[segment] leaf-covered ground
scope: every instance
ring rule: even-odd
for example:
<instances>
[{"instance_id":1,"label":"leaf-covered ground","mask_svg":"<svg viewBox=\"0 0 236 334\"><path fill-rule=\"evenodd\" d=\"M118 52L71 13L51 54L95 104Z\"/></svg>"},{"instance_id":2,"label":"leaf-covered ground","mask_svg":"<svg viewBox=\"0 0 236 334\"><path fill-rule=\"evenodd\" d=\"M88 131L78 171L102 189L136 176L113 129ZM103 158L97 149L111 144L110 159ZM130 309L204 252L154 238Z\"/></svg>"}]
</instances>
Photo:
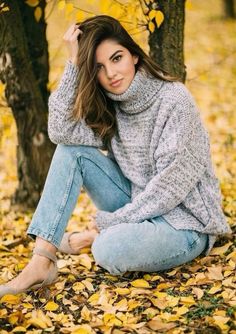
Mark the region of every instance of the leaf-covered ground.
<instances>
[{"instance_id":1,"label":"leaf-covered ground","mask_svg":"<svg viewBox=\"0 0 236 334\"><path fill-rule=\"evenodd\" d=\"M112 276L95 264L89 249L84 249L81 255L73 256L58 254L59 281L48 289L34 293L3 297L0 301L0 333L20 332L35 333L105 333L109 334L130 333L144 334L158 332L177 334L184 333L236 333L236 279L235 275L236 257L235 231L236 227L236 191L235 187L236 159L236 102L235 98L236 86L236 21L222 21L220 1L211 1L204 4L200 1L187 2L186 34L185 45L188 76L187 85L195 97L200 107L202 117L210 134L212 154L216 173L220 180L223 197L223 208L228 221L234 231L233 235L219 238L211 254L206 257L201 256L190 263L162 273L127 273L121 277ZM27 263L32 253L33 245L32 241L26 237L25 231L31 219L32 212L21 213L18 207L10 207L10 197L17 185L15 153L16 137L15 126L8 108L1 108L2 121L0 125L0 237L0 283L7 281L16 275ZM68 230L84 230L95 210L86 193L81 193L78 204L68 225Z\"/></svg>"}]
</instances>

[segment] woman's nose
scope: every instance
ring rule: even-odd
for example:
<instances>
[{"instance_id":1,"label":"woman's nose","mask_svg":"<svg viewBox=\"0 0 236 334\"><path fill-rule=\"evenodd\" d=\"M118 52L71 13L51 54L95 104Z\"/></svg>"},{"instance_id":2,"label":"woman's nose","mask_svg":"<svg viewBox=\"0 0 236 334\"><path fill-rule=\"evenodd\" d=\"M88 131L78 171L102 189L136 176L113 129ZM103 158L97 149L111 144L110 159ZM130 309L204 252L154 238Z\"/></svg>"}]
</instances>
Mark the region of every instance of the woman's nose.
<instances>
[{"instance_id":1,"label":"woman's nose","mask_svg":"<svg viewBox=\"0 0 236 334\"><path fill-rule=\"evenodd\" d=\"M112 67L107 67L106 70L106 74L109 79L114 77L116 72L115 71Z\"/></svg>"}]
</instances>

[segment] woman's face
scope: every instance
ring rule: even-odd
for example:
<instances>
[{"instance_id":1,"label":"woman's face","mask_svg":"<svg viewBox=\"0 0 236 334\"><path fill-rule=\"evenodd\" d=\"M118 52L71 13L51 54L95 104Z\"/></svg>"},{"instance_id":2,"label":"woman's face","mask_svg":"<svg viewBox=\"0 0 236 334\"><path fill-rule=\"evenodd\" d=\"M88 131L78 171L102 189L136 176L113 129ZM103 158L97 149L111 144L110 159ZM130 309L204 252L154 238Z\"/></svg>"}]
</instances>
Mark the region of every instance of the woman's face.
<instances>
[{"instance_id":1,"label":"woman's face","mask_svg":"<svg viewBox=\"0 0 236 334\"><path fill-rule=\"evenodd\" d=\"M135 56L130 53L129 50L119 44L115 41L110 39L106 39L99 44L96 50L95 56L96 60L97 72L97 77L98 81L103 88L107 91L116 94L122 94L130 85L134 77L135 73L135 65L138 61L138 56Z\"/></svg>"}]
</instances>

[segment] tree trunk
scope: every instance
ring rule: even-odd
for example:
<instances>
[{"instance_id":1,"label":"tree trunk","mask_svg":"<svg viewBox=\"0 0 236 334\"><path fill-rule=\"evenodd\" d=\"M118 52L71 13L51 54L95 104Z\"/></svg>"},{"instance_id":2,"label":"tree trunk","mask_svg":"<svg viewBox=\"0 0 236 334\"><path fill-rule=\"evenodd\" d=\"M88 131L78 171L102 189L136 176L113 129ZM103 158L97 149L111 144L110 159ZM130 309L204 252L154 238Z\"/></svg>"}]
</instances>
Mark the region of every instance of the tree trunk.
<instances>
[{"instance_id":1,"label":"tree trunk","mask_svg":"<svg viewBox=\"0 0 236 334\"><path fill-rule=\"evenodd\" d=\"M149 36L150 55L162 68L170 73L170 74L179 77L184 83L186 76L186 69L184 63L184 33L185 11L185 0L159 0L149 5L150 10L153 9L158 9L162 11L164 15L164 20L161 26L156 28Z\"/></svg>"},{"instance_id":2,"label":"tree trunk","mask_svg":"<svg viewBox=\"0 0 236 334\"><path fill-rule=\"evenodd\" d=\"M235 11L234 4L234 0L223 0L224 9L225 15L227 18L235 18Z\"/></svg>"},{"instance_id":3,"label":"tree trunk","mask_svg":"<svg viewBox=\"0 0 236 334\"><path fill-rule=\"evenodd\" d=\"M54 146L48 138L47 129L47 102L49 93L47 89L48 75L48 71L49 67L46 34L46 24L44 18L45 1L40 1L40 7L42 11L41 19L38 23L34 17L34 12L35 8L29 7L24 1L12 0L4 0L5 4L11 9L7 12L0 14L0 39L2 42L0 48L0 78L6 85L5 95L9 106L12 110L17 126L17 167L19 184L13 199L13 203L20 204L27 208L36 206L41 193L54 149Z\"/></svg>"}]
</instances>

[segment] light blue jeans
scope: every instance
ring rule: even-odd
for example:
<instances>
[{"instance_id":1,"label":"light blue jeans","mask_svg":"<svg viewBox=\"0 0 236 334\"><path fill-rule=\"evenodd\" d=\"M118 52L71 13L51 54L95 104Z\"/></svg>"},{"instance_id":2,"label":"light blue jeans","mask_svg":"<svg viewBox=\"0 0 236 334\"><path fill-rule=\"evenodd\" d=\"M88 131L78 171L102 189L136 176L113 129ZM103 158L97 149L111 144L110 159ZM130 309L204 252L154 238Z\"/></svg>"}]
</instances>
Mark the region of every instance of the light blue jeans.
<instances>
[{"instance_id":1,"label":"light blue jeans","mask_svg":"<svg viewBox=\"0 0 236 334\"><path fill-rule=\"evenodd\" d=\"M131 201L131 185L129 180L124 176L117 163L110 159L97 148L88 146L76 146L58 145L54 154L41 198L27 232L34 239L38 236L48 241L57 247L59 246L69 219L77 202L82 186L98 209L112 212ZM202 253L207 248L208 236L192 230L175 230L163 217L159 216L136 224L123 223L103 230L96 237L92 245L92 252L97 264L104 268L114 275L120 275L128 271L138 271L151 272L160 271L174 267L192 260Z\"/></svg>"}]
</instances>

